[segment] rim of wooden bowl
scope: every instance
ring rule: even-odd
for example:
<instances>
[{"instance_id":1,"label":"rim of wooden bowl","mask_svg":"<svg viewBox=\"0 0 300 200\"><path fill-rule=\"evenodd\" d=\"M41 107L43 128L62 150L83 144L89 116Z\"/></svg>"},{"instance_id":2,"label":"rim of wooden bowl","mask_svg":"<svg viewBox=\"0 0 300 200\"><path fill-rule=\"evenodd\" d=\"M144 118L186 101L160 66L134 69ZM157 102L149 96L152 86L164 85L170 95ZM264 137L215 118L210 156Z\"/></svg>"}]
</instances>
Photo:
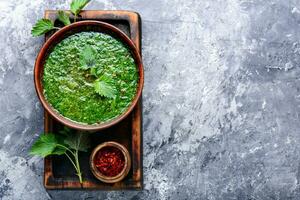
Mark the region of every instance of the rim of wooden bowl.
<instances>
[{"instance_id":1,"label":"rim of wooden bowl","mask_svg":"<svg viewBox=\"0 0 300 200\"><path fill-rule=\"evenodd\" d=\"M123 120L133 109L141 96L144 82L144 73L142 61L140 54L131 39L124 33L120 30L114 26L107 23L98 21L90 20L86 20L84 21L76 22L62 28L56 32L45 42L40 51L36 59L34 70L34 81L37 94L43 106L48 113L55 119L65 125L72 128L85 131L95 131L104 129L112 126ZM79 32L95 30L96 28L98 33L99 32L105 33L110 35L124 43L130 51L135 61L138 71L139 75L138 86L136 94L129 107L121 115L103 123L89 125L71 120L65 117L52 107L45 97L43 91L42 78L44 70L44 63L52 49L56 45L64 39L69 36Z\"/></svg>"},{"instance_id":2,"label":"rim of wooden bowl","mask_svg":"<svg viewBox=\"0 0 300 200\"><path fill-rule=\"evenodd\" d=\"M107 183L114 183L118 182L122 180L126 177L130 170L131 166L131 160L130 155L127 149L122 145L116 142L110 141L109 142L105 142L100 144L96 147L95 147L90 156L90 168L95 177L101 181ZM96 155L100 149L104 148L105 147L113 147L118 149L123 153L125 161L124 167L122 171L117 175L113 177L106 176L101 173L100 172L97 168L94 163L94 159Z\"/></svg>"}]
</instances>

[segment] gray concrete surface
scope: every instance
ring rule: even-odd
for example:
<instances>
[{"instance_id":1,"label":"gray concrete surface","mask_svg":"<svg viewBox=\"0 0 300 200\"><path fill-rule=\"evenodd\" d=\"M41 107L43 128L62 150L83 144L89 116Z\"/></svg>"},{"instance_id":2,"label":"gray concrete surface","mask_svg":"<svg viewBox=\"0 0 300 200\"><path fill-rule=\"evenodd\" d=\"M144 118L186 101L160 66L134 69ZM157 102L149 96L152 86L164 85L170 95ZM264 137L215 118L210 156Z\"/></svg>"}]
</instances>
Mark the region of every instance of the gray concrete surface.
<instances>
[{"instance_id":1,"label":"gray concrete surface","mask_svg":"<svg viewBox=\"0 0 300 200\"><path fill-rule=\"evenodd\" d=\"M42 44L42 38L32 38L29 31L36 20L42 16L45 9L67 9L70 1L28 0L5 1L0 0L0 199L121 199L186 199L190 200L197 199L300 199L300 126L299 122L300 102L300 2L296 0L152 0L131 0L127 1L111 0L94 0L88 5L87 9L122 9L138 11L141 15L143 22L143 56L145 68L144 109L144 191L101 192L93 191L46 191L42 185L43 162L41 158L29 156L27 151L43 129L43 110L36 96L33 83L33 67L35 58Z\"/></svg>"}]
</instances>

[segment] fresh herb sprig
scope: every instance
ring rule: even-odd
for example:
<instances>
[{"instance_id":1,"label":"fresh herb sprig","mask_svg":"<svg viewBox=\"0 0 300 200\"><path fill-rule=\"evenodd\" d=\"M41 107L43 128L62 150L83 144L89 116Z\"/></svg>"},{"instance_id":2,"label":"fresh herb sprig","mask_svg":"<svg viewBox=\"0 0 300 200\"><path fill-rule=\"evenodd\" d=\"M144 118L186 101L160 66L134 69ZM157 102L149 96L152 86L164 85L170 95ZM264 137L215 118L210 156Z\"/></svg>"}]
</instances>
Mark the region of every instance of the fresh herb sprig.
<instances>
[{"instance_id":1,"label":"fresh herb sprig","mask_svg":"<svg viewBox=\"0 0 300 200\"><path fill-rule=\"evenodd\" d=\"M71 2L70 9L71 11L74 15L74 22L76 22L77 17L80 12L90 1L91 0L74 0Z\"/></svg>"},{"instance_id":2,"label":"fresh herb sprig","mask_svg":"<svg viewBox=\"0 0 300 200\"><path fill-rule=\"evenodd\" d=\"M70 161L75 169L75 170L81 184L83 182L81 168L80 170L80 165L78 157L79 151L83 151L86 152L90 147L90 143L88 133L73 133L70 129L65 127L59 134L48 133L46 134L41 134L41 135L31 148L30 153L32 155L36 155L44 157L51 155L65 155Z\"/></svg>"},{"instance_id":3,"label":"fresh herb sprig","mask_svg":"<svg viewBox=\"0 0 300 200\"><path fill-rule=\"evenodd\" d=\"M90 45L86 45L82 51L80 53L79 59L80 59L79 63L80 63L79 69L86 70L90 70L90 74L96 77L97 79L93 82L94 89L96 93L103 97L115 99L117 91L115 87L111 84L113 82L109 77L105 75L101 75L101 76L97 73L96 66L95 67L97 51Z\"/></svg>"},{"instance_id":4,"label":"fresh herb sprig","mask_svg":"<svg viewBox=\"0 0 300 200\"><path fill-rule=\"evenodd\" d=\"M79 60L80 65L79 68L83 70L87 70L90 69L95 68L96 58L97 51L90 45L86 45L80 53Z\"/></svg>"},{"instance_id":5,"label":"fresh herb sprig","mask_svg":"<svg viewBox=\"0 0 300 200\"><path fill-rule=\"evenodd\" d=\"M69 14L61 10L59 10L58 13L58 20L62 22L63 24L67 26L67 25L71 24L69 16L71 16Z\"/></svg>"},{"instance_id":6,"label":"fresh herb sprig","mask_svg":"<svg viewBox=\"0 0 300 200\"><path fill-rule=\"evenodd\" d=\"M44 34L52 30L56 29L60 29L59 27L55 27L54 24L54 22L48 19L46 19L42 18L44 19L39 19L33 27L31 31L31 34L34 36L39 36ZM70 11L73 13L74 17L74 22L76 22L78 15L82 10L90 1L91 0L73 0L70 5ZM59 12L58 10L58 20L62 22L64 25L68 25L71 24L70 17L69 13L60 10Z\"/></svg>"},{"instance_id":7,"label":"fresh herb sprig","mask_svg":"<svg viewBox=\"0 0 300 200\"><path fill-rule=\"evenodd\" d=\"M59 28L54 26L54 24L51 20L47 19L41 19L37 21L37 22L33 27L31 31L31 34L34 36L38 36L46 33L54 29L59 29Z\"/></svg>"},{"instance_id":8,"label":"fresh herb sprig","mask_svg":"<svg viewBox=\"0 0 300 200\"><path fill-rule=\"evenodd\" d=\"M99 78L94 82L94 88L96 93L104 97L115 99L116 95L116 90L109 82L105 81L104 76L103 76Z\"/></svg>"}]
</instances>

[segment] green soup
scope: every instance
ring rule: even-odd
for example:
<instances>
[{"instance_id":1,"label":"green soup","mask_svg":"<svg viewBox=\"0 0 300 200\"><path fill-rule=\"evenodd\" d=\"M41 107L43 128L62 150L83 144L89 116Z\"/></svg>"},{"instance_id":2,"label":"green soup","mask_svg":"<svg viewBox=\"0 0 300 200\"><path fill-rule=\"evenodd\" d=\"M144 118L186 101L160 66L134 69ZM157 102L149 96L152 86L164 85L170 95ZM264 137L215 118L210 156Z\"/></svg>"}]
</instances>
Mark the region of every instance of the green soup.
<instances>
[{"instance_id":1,"label":"green soup","mask_svg":"<svg viewBox=\"0 0 300 200\"><path fill-rule=\"evenodd\" d=\"M137 91L138 79L138 73L135 62L128 48L121 42L106 34L95 32L82 32L70 36L57 44L49 55L45 63L43 79L44 94L49 103L62 115L71 120L85 124L93 124L106 122L122 114L130 105ZM80 56L86 45L92 46L96 53L93 73L99 76L104 75L110 78L116 93L115 98L106 98L96 93L93 84L97 78L91 75L89 70L82 70L80 67Z\"/></svg>"}]
</instances>

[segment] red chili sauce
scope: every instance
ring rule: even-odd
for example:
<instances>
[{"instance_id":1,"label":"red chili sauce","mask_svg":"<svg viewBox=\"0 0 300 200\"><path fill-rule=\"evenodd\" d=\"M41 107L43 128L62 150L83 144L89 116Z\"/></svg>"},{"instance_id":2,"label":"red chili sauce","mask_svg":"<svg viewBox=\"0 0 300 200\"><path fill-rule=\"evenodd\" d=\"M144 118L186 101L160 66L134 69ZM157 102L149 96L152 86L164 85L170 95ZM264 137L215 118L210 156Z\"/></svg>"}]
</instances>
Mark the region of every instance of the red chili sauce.
<instances>
[{"instance_id":1,"label":"red chili sauce","mask_svg":"<svg viewBox=\"0 0 300 200\"><path fill-rule=\"evenodd\" d=\"M96 166L100 173L104 175L105 176L113 177L117 175L123 170L125 163L125 158L122 152L122 151L117 148L113 147L102 147L97 153L94 159L95 166Z\"/></svg>"}]
</instances>

